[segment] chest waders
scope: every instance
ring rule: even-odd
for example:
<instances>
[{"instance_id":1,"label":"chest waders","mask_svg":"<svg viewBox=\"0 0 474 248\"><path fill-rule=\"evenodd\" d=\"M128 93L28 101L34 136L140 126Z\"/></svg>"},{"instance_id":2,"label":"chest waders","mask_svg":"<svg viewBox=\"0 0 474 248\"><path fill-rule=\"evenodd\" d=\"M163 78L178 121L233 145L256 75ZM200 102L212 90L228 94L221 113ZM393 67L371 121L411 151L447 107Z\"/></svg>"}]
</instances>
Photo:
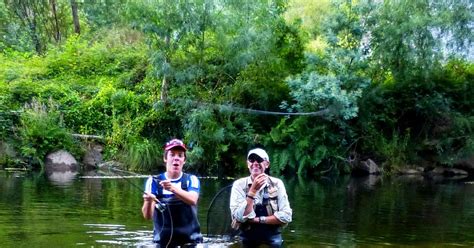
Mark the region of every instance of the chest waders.
<instances>
[{"instance_id":1,"label":"chest waders","mask_svg":"<svg viewBox=\"0 0 474 248\"><path fill-rule=\"evenodd\" d=\"M197 207L186 204L175 196L168 198L164 198L163 193L163 187L159 183L159 179L156 177L153 178L157 184L157 192L155 192L157 198L166 205L163 213L155 209L153 218L154 228L154 236L153 241L159 243L162 247L166 247L171 238L170 247L192 243L202 243L202 236L200 231L200 227L197 216ZM190 178L190 174L183 173L181 180L181 188L186 191L187 191Z\"/></svg>"},{"instance_id":2,"label":"chest waders","mask_svg":"<svg viewBox=\"0 0 474 248\"><path fill-rule=\"evenodd\" d=\"M240 236L245 247L253 247L259 244L266 244L272 247L280 247L282 242L281 235L281 225L274 225L255 223L249 223L241 226L241 232ZM278 199L277 194L277 189L271 180L269 180L270 182L263 190L263 196L262 203L256 204L254 206L254 210L256 217L267 216L271 216L274 212L278 211L278 207L277 202ZM245 190L246 194L248 192L249 186Z\"/></svg>"}]
</instances>

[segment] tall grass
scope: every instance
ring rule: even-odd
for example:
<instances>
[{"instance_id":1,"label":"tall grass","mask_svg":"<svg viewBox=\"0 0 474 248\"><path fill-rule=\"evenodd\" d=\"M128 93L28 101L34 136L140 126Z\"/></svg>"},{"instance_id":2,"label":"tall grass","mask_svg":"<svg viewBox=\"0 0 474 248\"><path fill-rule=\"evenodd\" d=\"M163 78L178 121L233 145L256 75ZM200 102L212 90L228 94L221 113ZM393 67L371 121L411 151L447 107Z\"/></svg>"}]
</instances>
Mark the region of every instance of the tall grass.
<instances>
[{"instance_id":1,"label":"tall grass","mask_svg":"<svg viewBox=\"0 0 474 248\"><path fill-rule=\"evenodd\" d=\"M375 151L377 153L386 159L384 166L384 170L387 172L393 172L407 165L408 151L409 147L408 146L410 138L409 131L404 134L400 134L395 131L392 133L392 137L386 138L380 134L376 140L376 144L377 143Z\"/></svg>"},{"instance_id":2,"label":"tall grass","mask_svg":"<svg viewBox=\"0 0 474 248\"><path fill-rule=\"evenodd\" d=\"M129 142L126 147L125 151L123 155L123 160L125 163L127 168L134 171L150 171L157 168L163 161L162 147L155 142L147 139L140 139L133 142Z\"/></svg>"}]
</instances>

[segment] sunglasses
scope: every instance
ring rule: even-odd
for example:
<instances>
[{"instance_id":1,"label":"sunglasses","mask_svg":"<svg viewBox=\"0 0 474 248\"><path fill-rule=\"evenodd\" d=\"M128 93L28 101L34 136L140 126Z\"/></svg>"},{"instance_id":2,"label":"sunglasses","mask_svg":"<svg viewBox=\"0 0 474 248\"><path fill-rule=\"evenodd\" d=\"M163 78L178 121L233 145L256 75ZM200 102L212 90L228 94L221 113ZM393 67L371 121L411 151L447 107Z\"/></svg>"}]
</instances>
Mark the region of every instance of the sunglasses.
<instances>
[{"instance_id":1,"label":"sunglasses","mask_svg":"<svg viewBox=\"0 0 474 248\"><path fill-rule=\"evenodd\" d=\"M256 157L251 157L247 160L251 163L254 163L256 160L258 163L262 163L263 161L263 159L259 157L255 156Z\"/></svg>"}]
</instances>

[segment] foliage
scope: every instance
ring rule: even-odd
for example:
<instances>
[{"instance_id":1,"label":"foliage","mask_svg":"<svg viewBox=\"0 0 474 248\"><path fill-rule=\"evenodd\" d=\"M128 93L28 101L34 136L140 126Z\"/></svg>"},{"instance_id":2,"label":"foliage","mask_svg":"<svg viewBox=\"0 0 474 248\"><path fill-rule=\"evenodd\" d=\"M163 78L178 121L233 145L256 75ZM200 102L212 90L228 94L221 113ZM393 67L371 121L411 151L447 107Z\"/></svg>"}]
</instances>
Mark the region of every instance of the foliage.
<instances>
[{"instance_id":1,"label":"foliage","mask_svg":"<svg viewBox=\"0 0 474 248\"><path fill-rule=\"evenodd\" d=\"M441 61L452 55L465 56L469 53L473 41L472 28L472 21L474 16L473 5L468 0L452 1L435 0L431 1L416 1L404 0L400 1L384 1L380 4L375 4L370 1L364 7L364 22L368 33L367 38L375 75L389 73L397 80L403 80L415 77L426 78L435 70Z\"/></svg>"},{"instance_id":2,"label":"foliage","mask_svg":"<svg viewBox=\"0 0 474 248\"><path fill-rule=\"evenodd\" d=\"M229 113L219 113L213 109L201 107L192 110L185 123L184 127L186 131L186 140L191 140L195 142L192 145L192 150L189 154L189 160L193 162L195 169L205 175L216 175L220 176L234 174L242 170L246 166L235 166L240 165L244 162L245 154L239 154L247 149L247 144L251 143L254 132L248 122L240 115Z\"/></svg>"},{"instance_id":3,"label":"foliage","mask_svg":"<svg viewBox=\"0 0 474 248\"><path fill-rule=\"evenodd\" d=\"M282 107L291 112L312 112L325 111L324 120L313 117L296 117L292 119L284 119L272 131L271 142L280 143L293 143L286 151L278 150L281 155L281 159L276 159L278 169L282 170L287 166L297 170L298 174L306 173L307 168L313 171L323 162L330 162L336 164L339 159L344 156L344 146L348 145L352 135L346 121L357 117L358 109L357 100L361 97L363 89L368 85L369 79L363 74L367 64L363 59L359 44L361 39L359 16L346 4L340 4L343 10L334 15L328 17L327 24L324 28L328 43L327 51L323 54L309 54L307 58L307 69L302 73L287 80L288 85L291 91L292 103L283 102ZM337 128L330 127L332 122L333 126Z\"/></svg>"},{"instance_id":4,"label":"foliage","mask_svg":"<svg viewBox=\"0 0 474 248\"><path fill-rule=\"evenodd\" d=\"M385 162L383 167L385 172L394 172L401 168L406 167L408 159L414 154L410 154L408 143L410 138L410 133L403 134L399 135L398 133L394 131L392 137L386 138L383 135L377 134L371 137L375 140L374 144L376 145L372 149L375 153L376 156L380 157L385 158Z\"/></svg>"},{"instance_id":5,"label":"foliage","mask_svg":"<svg viewBox=\"0 0 474 248\"><path fill-rule=\"evenodd\" d=\"M134 171L151 171L157 168L161 164L163 163L162 156L162 146L153 141L145 139L141 140L135 140L132 142L130 142L126 145L123 160L125 162L127 169Z\"/></svg>"},{"instance_id":6,"label":"foliage","mask_svg":"<svg viewBox=\"0 0 474 248\"><path fill-rule=\"evenodd\" d=\"M126 15L126 9L128 0L109 0L101 1L87 0L82 1L77 2L83 2L82 6L82 10L84 17L84 21L90 28L92 32L96 30L101 30L101 28L113 26L121 23L125 21L124 18Z\"/></svg>"},{"instance_id":7,"label":"foliage","mask_svg":"<svg viewBox=\"0 0 474 248\"><path fill-rule=\"evenodd\" d=\"M426 160L432 163L436 162L451 166L458 160L473 153L472 146L472 107L474 103L468 95L471 93L472 82L472 66L461 62L451 61L442 69L432 75L430 80L422 79L395 84L378 85L370 88L368 92L361 100L361 113L358 122L361 128L363 140L361 149L365 152L370 151L377 153L386 160L393 159L384 152L386 148L374 141L382 139L389 140L400 150L405 150L404 162L411 164ZM403 146L397 143L405 137L411 138L409 142L403 141ZM453 78L454 69L457 76Z\"/></svg>"},{"instance_id":8,"label":"foliage","mask_svg":"<svg viewBox=\"0 0 474 248\"><path fill-rule=\"evenodd\" d=\"M341 155L344 151L348 141L334 130L334 126L329 122L316 117L298 117L294 119L283 118L278 126L273 128L270 135L271 139L266 141L266 143L273 143L272 152L273 151L271 172L277 174L292 174L296 173L301 176L322 173L333 170L345 172L345 168L341 167Z\"/></svg>"},{"instance_id":9,"label":"foliage","mask_svg":"<svg viewBox=\"0 0 474 248\"><path fill-rule=\"evenodd\" d=\"M301 31L308 33L311 38L316 38L323 33L323 23L325 22L325 18L329 13L331 9L331 1L327 0L312 1L298 0L289 1L288 9L285 13L285 18L290 22L301 22Z\"/></svg>"},{"instance_id":10,"label":"foliage","mask_svg":"<svg viewBox=\"0 0 474 248\"><path fill-rule=\"evenodd\" d=\"M92 79L97 76L116 76L124 73L132 69L138 64L143 63L143 49L140 49L140 39L137 40L136 48L129 48L127 43L111 46L107 43L103 42L95 42L91 44L88 40L82 39L78 36L74 36L69 38L67 42L62 46L51 50L48 54L47 59L47 69L45 77L52 78L74 76L79 77L85 77ZM127 33L127 30L121 30L123 35L133 35L133 33ZM110 34L120 31L120 30L111 30ZM104 35L103 39L109 39L107 35ZM122 38L124 43L126 39Z\"/></svg>"},{"instance_id":11,"label":"foliage","mask_svg":"<svg viewBox=\"0 0 474 248\"><path fill-rule=\"evenodd\" d=\"M234 175L245 171L244 156L249 147L262 146L270 152L272 173L324 174L330 172L349 172L344 158L355 151L363 158L372 158L393 170L405 164L411 165L427 161L450 166L473 153L472 118L473 105L472 24L473 16L472 5L468 0L454 1L357 1L243 0L221 1L200 0L182 1L147 0L131 1L81 1L78 7L81 35L73 34L72 0L9 1L0 2L0 96L0 135L2 142L14 150L22 146L21 154L38 164L44 151L62 143L50 140L46 143L40 140L36 148L25 143L43 135L61 136L64 130L74 133L102 135L106 141L105 158L119 160L132 170L151 170L161 162L160 145L171 138L183 138L189 145L188 168L201 174ZM25 104L31 104L33 98L39 103L54 102L54 108L47 108L47 114L35 116L30 109L22 113ZM290 116L270 115L268 111L298 113L316 112L323 115ZM51 131L40 130L39 126L51 122ZM26 141L15 139L21 129ZM32 134L24 130L38 130ZM35 126L32 120L40 119Z\"/></svg>"},{"instance_id":12,"label":"foliage","mask_svg":"<svg viewBox=\"0 0 474 248\"><path fill-rule=\"evenodd\" d=\"M48 153L63 149L67 150L76 155L80 155L80 150L79 146L75 141L68 130L62 126L60 119L60 115L54 102L50 101L47 105L34 99L31 103L25 106L21 115L20 120L21 125L18 128L18 138L20 141L19 151L23 157L28 159L30 165L43 167L45 157Z\"/></svg>"}]
</instances>

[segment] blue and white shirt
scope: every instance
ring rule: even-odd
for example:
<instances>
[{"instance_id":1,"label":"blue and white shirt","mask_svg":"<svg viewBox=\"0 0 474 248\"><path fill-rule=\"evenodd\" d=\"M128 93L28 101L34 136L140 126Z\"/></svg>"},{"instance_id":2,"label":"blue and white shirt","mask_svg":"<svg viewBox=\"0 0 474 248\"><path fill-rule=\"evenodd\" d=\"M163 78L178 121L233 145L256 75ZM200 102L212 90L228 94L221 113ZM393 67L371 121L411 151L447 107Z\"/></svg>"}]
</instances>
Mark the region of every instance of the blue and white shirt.
<instances>
[{"instance_id":1,"label":"blue and white shirt","mask_svg":"<svg viewBox=\"0 0 474 248\"><path fill-rule=\"evenodd\" d=\"M145 192L148 193L152 193L156 195L158 195L158 190L159 184L158 186L157 181L168 180L166 173L165 171L164 173L162 173L157 176L150 176L147 180L145 184ZM189 178L188 179L185 183L187 183L186 187L188 192L189 191L194 191L198 193L199 195L200 189L200 182L196 176L194 175L189 174ZM181 186L183 173L182 171L179 177L175 179L171 179L171 183L175 186L179 188L183 188L182 185ZM163 189L163 198L171 198L175 194L170 191ZM154 180L154 178L156 179L158 180Z\"/></svg>"}]
</instances>

